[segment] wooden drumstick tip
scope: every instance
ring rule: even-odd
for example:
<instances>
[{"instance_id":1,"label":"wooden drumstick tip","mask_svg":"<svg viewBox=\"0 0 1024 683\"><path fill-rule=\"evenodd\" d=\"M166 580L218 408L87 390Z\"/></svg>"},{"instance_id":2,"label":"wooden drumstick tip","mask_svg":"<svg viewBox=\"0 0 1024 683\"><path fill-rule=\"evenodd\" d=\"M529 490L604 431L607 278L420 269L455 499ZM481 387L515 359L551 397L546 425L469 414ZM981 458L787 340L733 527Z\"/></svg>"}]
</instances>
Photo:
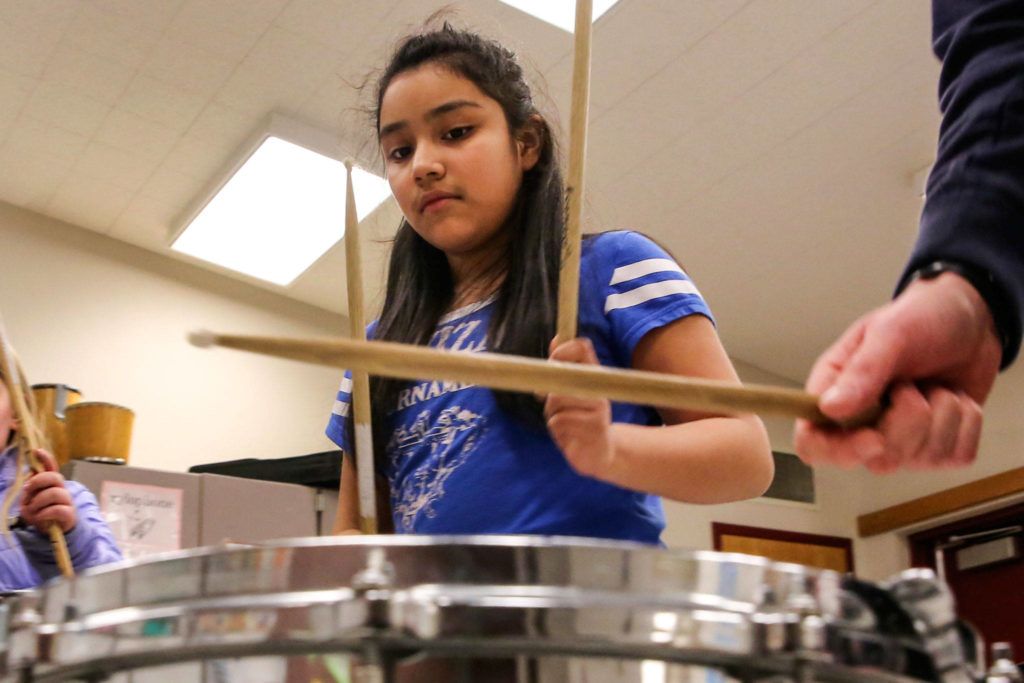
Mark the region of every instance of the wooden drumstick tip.
<instances>
[{"instance_id":1,"label":"wooden drumstick tip","mask_svg":"<svg viewBox=\"0 0 1024 683\"><path fill-rule=\"evenodd\" d=\"M208 348L214 346L216 343L216 334L208 330L198 330L189 333L188 338L189 342L193 345L200 348Z\"/></svg>"},{"instance_id":2,"label":"wooden drumstick tip","mask_svg":"<svg viewBox=\"0 0 1024 683\"><path fill-rule=\"evenodd\" d=\"M354 166L354 162L351 157L347 157L343 160L343 164L347 171L351 172Z\"/></svg>"}]
</instances>

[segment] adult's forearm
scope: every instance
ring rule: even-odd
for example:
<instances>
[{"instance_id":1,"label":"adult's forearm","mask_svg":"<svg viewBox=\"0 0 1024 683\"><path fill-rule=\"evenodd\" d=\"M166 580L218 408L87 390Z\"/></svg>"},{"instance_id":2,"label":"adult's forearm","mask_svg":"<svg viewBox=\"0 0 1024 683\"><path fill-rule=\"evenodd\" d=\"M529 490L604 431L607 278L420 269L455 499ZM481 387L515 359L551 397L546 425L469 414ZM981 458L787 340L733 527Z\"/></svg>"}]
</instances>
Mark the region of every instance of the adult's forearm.
<instances>
[{"instance_id":1,"label":"adult's forearm","mask_svg":"<svg viewBox=\"0 0 1024 683\"><path fill-rule=\"evenodd\" d=\"M943 116L935 165L929 179L919 238L897 290L901 291L915 270L935 260L959 261L990 273L994 286L986 301L1006 338L1002 366L1010 364L1019 350L1024 312L1024 4L1018 0L933 0L934 48L943 64L938 93Z\"/></svg>"}]
</instances>

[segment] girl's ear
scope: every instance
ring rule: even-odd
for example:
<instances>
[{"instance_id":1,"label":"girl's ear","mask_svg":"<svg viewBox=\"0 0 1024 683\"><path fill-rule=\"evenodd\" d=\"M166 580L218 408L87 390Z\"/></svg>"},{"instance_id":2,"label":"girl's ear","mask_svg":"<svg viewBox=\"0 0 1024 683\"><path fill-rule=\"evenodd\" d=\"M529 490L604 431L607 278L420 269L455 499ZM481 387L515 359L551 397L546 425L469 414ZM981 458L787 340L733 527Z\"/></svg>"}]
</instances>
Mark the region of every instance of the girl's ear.
<instances>
[{"instance_id":1,"label":"girl's ear","mask_svg":"<svg viewBox=\"0 0 1024 683\"><path fill-rule=\"evenodd\" d=\"M539 159L546 132L543 120L539 115L533 114L518 133L516 143L519 154L521 170L526 173L535 166Z\"/></svg>"}]
</instances>

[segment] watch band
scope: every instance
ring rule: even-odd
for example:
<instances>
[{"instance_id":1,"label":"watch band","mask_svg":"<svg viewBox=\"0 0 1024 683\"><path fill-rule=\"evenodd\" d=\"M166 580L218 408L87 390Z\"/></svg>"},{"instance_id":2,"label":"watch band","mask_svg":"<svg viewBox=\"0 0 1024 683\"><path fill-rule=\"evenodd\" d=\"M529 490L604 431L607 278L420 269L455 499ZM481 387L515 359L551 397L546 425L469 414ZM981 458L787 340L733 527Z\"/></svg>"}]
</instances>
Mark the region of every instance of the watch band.
<instances>
[{"instance_id":1,"label":"watch band","mask_svg":"<svg viewBox=\"0 0 1024 683\"><path fill-rule=\"evenodd\" d=\"M1009 309L1007 299L1000 286L988 271L965 263L945 260L936 260L914 271L907 281L907 286L919 279L933 279L946 272L955 273L970 283L986 303L992 316L1003 353L1003 359L1007 357L1011 337L1007 318Z\"/></svg>"}]
</instances>

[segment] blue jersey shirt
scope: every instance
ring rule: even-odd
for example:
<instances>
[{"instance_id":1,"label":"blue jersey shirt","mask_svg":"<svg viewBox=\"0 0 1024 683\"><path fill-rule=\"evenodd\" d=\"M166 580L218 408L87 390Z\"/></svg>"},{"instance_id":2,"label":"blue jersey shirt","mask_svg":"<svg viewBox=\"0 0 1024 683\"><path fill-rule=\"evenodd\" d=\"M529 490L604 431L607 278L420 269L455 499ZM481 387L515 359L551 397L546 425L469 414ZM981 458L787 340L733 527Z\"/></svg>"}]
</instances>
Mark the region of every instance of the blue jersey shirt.
<instances>
[{"instance_id":1,"label":"blue jersey shirt","mask_svg":"<svg viewBox=\"0 0 1024 683\"><path fill-rule=\"evenodd\" d=\"M576 474L546 430L529 428L502 412L489 388L455 382L414 381L401 391L389 421L390 438L385 450L395 530L400 533L455 534L532 534L578 536L658 543L665 521L660 499ZM635 345L649 331L691 314L711 315L694 284L666 252L638 232L605 232L584 242L581 258L579 335L591 339L602 366L629 367ZM436 348L475 352L487 351L486 336L493 304L490 300L456 310L441 319L429 345ZM347 374L341 385L326 434L345 451L351 452L349 409L351 382ZM612 421L639 424L659 424L657 413L648 407L612 402Z\"/></svg>"}]
</instances>

